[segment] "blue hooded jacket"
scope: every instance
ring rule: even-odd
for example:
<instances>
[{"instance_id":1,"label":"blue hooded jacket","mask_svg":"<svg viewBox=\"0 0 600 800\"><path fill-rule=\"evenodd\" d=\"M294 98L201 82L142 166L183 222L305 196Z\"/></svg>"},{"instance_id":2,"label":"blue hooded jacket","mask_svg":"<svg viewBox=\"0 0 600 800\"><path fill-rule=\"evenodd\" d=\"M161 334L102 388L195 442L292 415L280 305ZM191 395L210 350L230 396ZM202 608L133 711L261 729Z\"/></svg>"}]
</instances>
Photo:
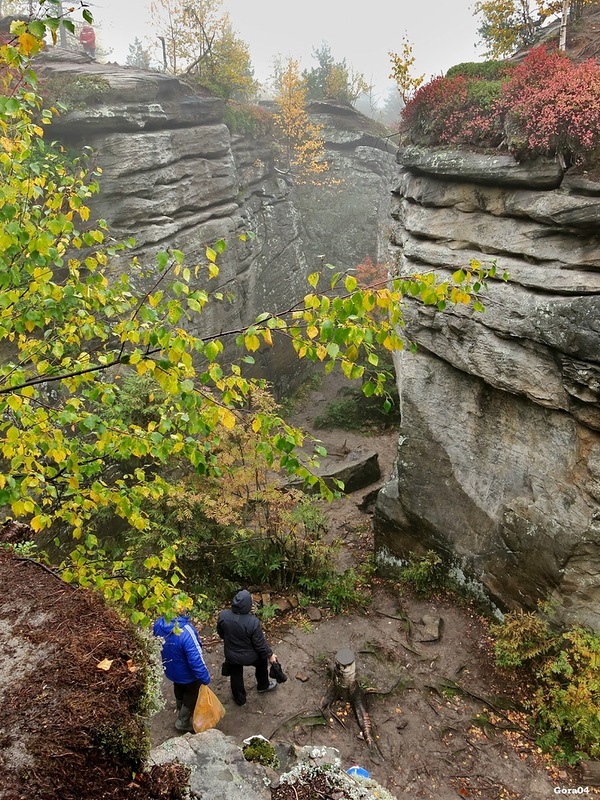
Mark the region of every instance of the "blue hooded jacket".
<instances>
[{"instance_id":1,"label":"blue hooded jacket","mask_svg":"<svg viewBox=\"0 0 600 800\"><path fill-rule=\"evenodd\" d=\"M154 635L163 639L162 654L162 662L167 678L175 683L184 684L192 683L198 680L203 684L209 685L210 681L210 676L204 660L201 642L196 630L190 622L188 617L180 616L168 622L161 616L154 624L153 631Z\"/></svg>"}]
</instances>

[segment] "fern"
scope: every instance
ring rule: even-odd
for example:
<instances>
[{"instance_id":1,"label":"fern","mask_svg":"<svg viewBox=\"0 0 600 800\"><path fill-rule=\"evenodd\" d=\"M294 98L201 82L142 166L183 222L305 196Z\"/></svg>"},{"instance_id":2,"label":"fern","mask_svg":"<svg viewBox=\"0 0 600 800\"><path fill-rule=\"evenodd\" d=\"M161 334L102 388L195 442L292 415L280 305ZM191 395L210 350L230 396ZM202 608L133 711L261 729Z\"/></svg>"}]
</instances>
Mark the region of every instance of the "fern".
<instances>
[{"instance_id":1,"label":"fern","mask_svg":"<svg viewBox=\"0 0 600 800\"><path fill-rule=\"evenodd\" d=\"M496 662L503 667L519 667L533 661L548 652L554 644L553 638L546 621L534 612L525 612L521 610L510 612L505 616L503 623L494 625L490 628L492 635L496 637L495 648Z\"/></svg>"}]
</instances>

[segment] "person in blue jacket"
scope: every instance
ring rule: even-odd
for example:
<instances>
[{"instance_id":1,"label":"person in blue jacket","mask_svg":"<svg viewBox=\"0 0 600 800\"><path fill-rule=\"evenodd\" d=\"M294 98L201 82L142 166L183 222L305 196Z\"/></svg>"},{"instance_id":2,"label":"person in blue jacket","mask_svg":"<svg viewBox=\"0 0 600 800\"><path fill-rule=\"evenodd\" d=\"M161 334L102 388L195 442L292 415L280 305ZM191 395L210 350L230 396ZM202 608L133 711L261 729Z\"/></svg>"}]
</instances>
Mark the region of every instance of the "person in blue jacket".
<instances>
[{"instance_id":1,"label":"person in blue jacket","mask_svg":"<svg viewBox=\"0 0 600 800\"><path fill-rule=\"evenodd\" d=\"M246 589L236 593L230 609L223 610L219 613L217 623L217 633L224 641L224 653L229 672L233 698L237 705L243 706L246 702L246 694L243 675L243 666L254 666L258 692L268 692L277 688L277 681L269 679L268 664L278 660L266 640L259 619L251 613L252 607L252 597Z\"/></svg>"},{"instance_id":2,"label":"person in blue jacket","mask_svg":"<svg viewBox=\"0 0 600 800\"><path fill-rule=\"evenodd\" d=\"M166 676L173 684L178 716L175 726L178 731L190 732L194 730L192 720L200 686L210 684L210 676L204 658L200 637L187 616L178 616L168 622L161 616L154 624L153 631L154 635L163 639L162 652L162 661Z\"/></svg>"}]
</instances>

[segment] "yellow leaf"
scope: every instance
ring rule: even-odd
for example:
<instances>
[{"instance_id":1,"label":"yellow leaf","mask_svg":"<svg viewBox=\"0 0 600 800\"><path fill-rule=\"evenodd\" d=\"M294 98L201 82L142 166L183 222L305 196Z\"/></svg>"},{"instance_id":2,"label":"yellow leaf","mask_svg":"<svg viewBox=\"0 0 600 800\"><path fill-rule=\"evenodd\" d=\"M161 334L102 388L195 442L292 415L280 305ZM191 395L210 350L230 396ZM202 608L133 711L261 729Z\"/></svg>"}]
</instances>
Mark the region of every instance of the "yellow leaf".
<instances>
[{"instance_id":1,"label":"yellow leaf","mask_svg":"<svg viewBox=\"0 0 600 800\"><path fill-rule=\"evenodd\" d=\"M20 48L24 54L28 56L35 52L39 51L39 42L34 36L27 32L23 32L18 38Z\"/></svg>"},{"instance_id":2,"label":"yellow leaf","mask_svg":"<svg viewBox=\"0 0 600 800\"><path fill-rule=\"evenodd\" d=\"M251 352L258 350L260 346L260 341L256 335L252 334L247 334L244 338L244 343L247 350Z\"/></svg>"},{"instance_id":3,"label":"yellow leaf","mask_svg":"<svg viewBox=\"0 0 600 800\"><path fill-rule=\"evenodd\" d=\"M112 666L113 660L110 660L105 658L105 659L98 663L97 666L98 669L108 672Z\"/></svg>"},{"instance_id":4,"label":"yellow leaf","mask_svg":"<svg viewBox=\"0 0 600 800\"><path fill-rule=\"evenodd\" d=\"M263 338L266 344L270 346L274 345L273 344L271 332L269 329L264 329L262 332Z\"/></svg>"},{"instance_id":5,"label":"yellow leaf","mask_svg":"<svg viewBox=\"0 0 600 800\"><path fill-rule=\"evenodd\" d=\"M44 518L40 515L35 515L31 520L29 524L32 529L36 532L41 531L44 527Z\"/></svg>"},{"instance_id":6,"label":"yellow leaf","mask_svg":"<svg viewBox=\"0 0 600 800\"><path fill-rule=\"evenodd\" d=\"M252 425L251 425L253 432L257 432L261 429L262 425L261 419L257 418L256 418L252 421Z\"/></svg>"},{"instance_id":7,"label":"yellow leaf","mask_svg":"<svg viewBox=\"0 0 600 800\"><path fill-rule=\"evenodd\" d=\"M234 428L236 422L234 414L226 408L219 408L218 414L221 424L226 428L230 430Z\"/></svg>"}]
</instances>

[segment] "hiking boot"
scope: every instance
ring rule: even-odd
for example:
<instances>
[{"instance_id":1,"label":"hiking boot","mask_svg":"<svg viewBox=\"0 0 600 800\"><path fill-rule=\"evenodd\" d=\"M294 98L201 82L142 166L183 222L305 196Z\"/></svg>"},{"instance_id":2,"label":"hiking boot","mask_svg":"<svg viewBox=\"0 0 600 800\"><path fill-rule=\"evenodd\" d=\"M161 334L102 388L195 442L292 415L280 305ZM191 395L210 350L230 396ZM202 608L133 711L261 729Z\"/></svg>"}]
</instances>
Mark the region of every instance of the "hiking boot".
<instances>
[{"instance_id":1,"label":"hiking boot","mask_svg":"<svg viewBox=\"0 0 600 800\"><path fill-rule=\"evenodd\" d=\"M178 731L185 732L194 732L192 720L193 711L183 705L182 705L179 711L179 715L175 723L175 727Z\"/></svg>"},{"instance_id":2,"label":"hiking boot","mask_svg":"<svg viewBox=\"0 0 600 800\"><path fill-rule=\"evenodd\" d=\"M268 687L264 688L265 689L258 688L258 693L270 692L271 691L276 690L278 685L276 680L270 680L269 683Z\"/></svg>"}]
</instances>

